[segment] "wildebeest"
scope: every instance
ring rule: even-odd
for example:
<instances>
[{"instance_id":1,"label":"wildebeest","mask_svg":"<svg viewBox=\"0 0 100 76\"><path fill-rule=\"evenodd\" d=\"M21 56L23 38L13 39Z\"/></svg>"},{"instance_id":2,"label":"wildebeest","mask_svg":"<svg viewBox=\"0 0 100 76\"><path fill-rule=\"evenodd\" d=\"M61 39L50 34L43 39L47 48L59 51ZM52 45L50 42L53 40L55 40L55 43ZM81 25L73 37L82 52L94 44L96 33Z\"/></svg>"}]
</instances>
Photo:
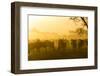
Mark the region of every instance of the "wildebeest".
<instances>
[{"instance_id":1,"label":"wildebeest","mask_svg":"<svg viewBox=\"0 0 100 76\"><path fill-rule=\"evenodd\" d=\"M54 48L54 42L48 40L42 41L38 40L34 42L29 44L29 48L34 50L35 48L37 51L41 49L39 48L44 48L45 49L50 48Z\"/></svg>"},{"instance_id":2,"label":"wildebeest","mask_svg":"<svg viewBox=\"0 0 100 76\"><path fill-rule=\"evenodd\" d=\"M60 39L58 41L58 49L65 49L66 47L66 40Z\"/></svg>"},{"instance_id":3,"label":"wildebeest","mask_svg":"<svg viewBox=\"0 0 100 76\"><path fill-rule=\"evenodd\" d=\"M72 49L73 48L77 48L77 40L71 40Z\"/></svg>"}]
</instances>

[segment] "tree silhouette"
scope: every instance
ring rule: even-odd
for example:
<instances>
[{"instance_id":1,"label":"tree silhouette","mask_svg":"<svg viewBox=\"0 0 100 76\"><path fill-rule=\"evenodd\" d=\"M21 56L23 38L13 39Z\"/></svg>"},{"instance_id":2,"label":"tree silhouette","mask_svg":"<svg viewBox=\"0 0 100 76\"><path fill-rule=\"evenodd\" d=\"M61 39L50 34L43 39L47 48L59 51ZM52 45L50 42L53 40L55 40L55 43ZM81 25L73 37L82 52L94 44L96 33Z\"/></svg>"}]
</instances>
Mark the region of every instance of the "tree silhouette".
<instances>
[{"instance_id":1,"label":"tree silhouette","mask_svg":"<svg viewBox=\"0 0 100 76\"><path fill-rule=\"evenodd\" d=\"M78 28L77 30L76 28L76 33L81 36L81 35L86 34L87 34L87 31L82 28Z\"/></svg>"},{"instance_id":2,"label":"tree silhouette","mask_svg":"<svg viewBox=\"0 0 100 76\"><path fill-rule=\"evenodd\" d=\"M86 17L80 17L84 24L84 27L85 25L88 29L88 24L85 18Z\"/></svg>"},{"instance_id":3,"label":"tree silhouette","mask_svg":"<svg viewBox=\"0 0 100 76\"><path fill-rule=\"evenodd\" d=\"M82 22L81 26L83 26L83 27L78 28L74 31L70 31L71 33L75 33L79 35L80 37L84 34L87 34L87 30L85 29L84 28L84 27L88 29L88 18L86 17L71 17L69 18L75 22L75 23L79 23Z\"/></svg>"},{"instance_id":4,"label":"tree silhouette","mask_svg":"<svg viewBox=\"0 0 100 76\"><path fill-rule=\"evenodd\" d=\"M87 30L88 28L88 18L86 17L70 17L71 21L72 19L73 21L78 23L78 22L82 21L84 23L81 25L86 26Z\"/></svg>"}]
</instances>

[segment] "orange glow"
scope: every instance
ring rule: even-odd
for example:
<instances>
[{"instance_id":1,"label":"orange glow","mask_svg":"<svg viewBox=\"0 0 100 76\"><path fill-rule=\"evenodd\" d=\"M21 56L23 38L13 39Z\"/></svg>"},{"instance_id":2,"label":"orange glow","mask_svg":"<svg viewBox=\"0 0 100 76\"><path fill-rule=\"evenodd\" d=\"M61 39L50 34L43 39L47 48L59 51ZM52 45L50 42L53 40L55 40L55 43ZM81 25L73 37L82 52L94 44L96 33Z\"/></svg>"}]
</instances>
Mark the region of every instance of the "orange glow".
<instances>
[{"instance_id":1,"label":"orange glow","mask_svg":"<svg viewBox=\"0 0 100 76\"><path fill-rule=\"evenodd\" d=\"M58 35L68 36L69 35L71 30L74 30L80 27L82 27L80 24L82 23L74 24L76 23L69 18L71 17L59 16L40 16L30 15L29 18L29 40L40 38L43 39L51 39L58 38Z\"/></svg>"}]
</instances>

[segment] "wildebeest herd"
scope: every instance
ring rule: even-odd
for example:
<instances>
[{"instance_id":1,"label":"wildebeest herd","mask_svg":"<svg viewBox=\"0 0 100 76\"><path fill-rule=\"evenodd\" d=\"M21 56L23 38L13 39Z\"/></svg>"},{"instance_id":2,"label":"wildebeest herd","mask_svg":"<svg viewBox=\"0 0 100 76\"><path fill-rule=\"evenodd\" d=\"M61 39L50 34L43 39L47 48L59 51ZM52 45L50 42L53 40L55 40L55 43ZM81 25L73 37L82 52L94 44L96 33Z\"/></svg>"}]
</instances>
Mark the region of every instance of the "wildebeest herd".
<instances>
[{"instance_id":1,"label":"wildebeest herd","mask_svg":"<svg viewBox=\"0 0 100 76\"><path fill-rule=\"evenodd\" d=\"M43 60L58 59L66 59L81 58L87 58L88 56L88 41L87 39L81 40L83 39L71 40L64 39L52 40L46 40L42 41L38 39L32 42L29 42L28 47L28 60Z\"/></svg>"}]
</instances>

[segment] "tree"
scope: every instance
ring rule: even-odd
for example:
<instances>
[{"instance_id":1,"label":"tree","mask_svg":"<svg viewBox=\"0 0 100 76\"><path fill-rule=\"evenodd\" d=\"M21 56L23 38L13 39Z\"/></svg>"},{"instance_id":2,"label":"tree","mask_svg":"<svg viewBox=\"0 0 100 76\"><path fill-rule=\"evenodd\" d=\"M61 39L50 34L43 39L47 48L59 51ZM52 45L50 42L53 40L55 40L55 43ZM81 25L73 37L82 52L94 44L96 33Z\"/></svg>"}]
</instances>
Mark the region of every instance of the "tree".
<instances>
[{"instance_id":1,"label":"tree","mask_svg":"<svg viewBox=\"0 0 100 76\"><path fill-rule=\"evenodd\" d=\"M87 34L87 31L82 28L78 28L78 30L77 28L75 32L79 35L82 36L83 34Z\"/></svg>"},{"instance_id":2,"label":"tree","mask_svg":"<svg viewBox=\"0 0 100 76\"><path fill-rule=\"evenodd\" d=\"M80 27L78 28L74 31L70 31L71 33L75 33L80 37L85 34L86 35L87 35L88 23L88 18L86 17L70 17L70 19L74 21L76 23L78 23L76 25L81 22L82 24L80 25L84 27ZM84 28L85 26L85 30Z\"/></svg>"},{"instance_id":3,"label":"tree","mask_svg":"<svg viewBox=\"0 0 100 76\"><path fill-rule=\"evenodd\" d=\"M85 25L88 30L88 18L86 17L72 17L69 19L74 20L72 21L79 23L77 22L81 21L83 22L82 26L84 27Z\"/></svg>"}]
</instances>

